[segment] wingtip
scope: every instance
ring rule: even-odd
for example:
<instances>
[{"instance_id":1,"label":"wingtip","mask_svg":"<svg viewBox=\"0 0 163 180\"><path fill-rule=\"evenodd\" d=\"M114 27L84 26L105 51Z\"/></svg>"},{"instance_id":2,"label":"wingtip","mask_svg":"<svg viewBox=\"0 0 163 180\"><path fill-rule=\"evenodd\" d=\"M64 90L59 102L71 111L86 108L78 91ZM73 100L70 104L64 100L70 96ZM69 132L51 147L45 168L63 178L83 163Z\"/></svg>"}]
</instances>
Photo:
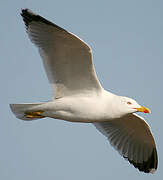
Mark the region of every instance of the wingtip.
<instances>
[{"instance_id":1,"label":"wingtip","mask_svg":"<svg viewBox=\"0 0 163 180\"><path fill-rule=\"evenodd\" d=\"M36 14L31 10L27 8L23 9L21 9L21 11L20 15L24 18L28 16L37 16L37 14Z\"/></svg>"},{"instance_id":2,"label":"wingtip","mask_svg":"<svg viewBox=\"0 0 163 180\"><path fill-rule=\"evenodd\" d=\"M33 11L27 8L23 9L21 9L21 14L20 12L21 15L26 14L36 15Z\"/></svg>"},{"instance_id":3,"label":"wingtip","mask_svg":"<svg viewBox=\"0 0 163 180\"><path fill-rule=\"evenodd\" d=\"M34 13L34 12L27 8L23 9L21 9L21 13L20 14L22 17L25 24L27 30L28 30L30 22L34 20L33 19L35 20L38 15Z\"/></svg>"},{"instance_id":4,"label":"wingtip","mask_svg":"<svg viewBox=\"0 0 163 180\"><path fill-rule=\"evenodd\" d=\"M153 174L156 172L156 169L152 168L151 170L150 168L150 173Z\"/></svg>"},{"instance_id":5,"label":"wingtip","mask_svg":"<svg viewBox=\"0 0 163 180\"><path fill-rule=\"evenodd\" d=\"M21 11L22 13L28 11L30 9L26 8L22 8Z\"/></svg>"},{"instance_id":6,"label":"wingtip","mask_svg":"<svg viewBox=\"0 0 163 180\"><path fill-rule=\"evenodd\" d=\"M132 160L130 160L128 159L129 162L134 165L134 167L139 169L139 171L143 171L142 172L154 174L156 172L158 163L157 151L156 148L154 148L152 153L148 160L142 163L136 163Z\"/></svg>"},{"instance_id":7,"label":"wingtip","mask_svg":"<svg viewBox=\"0 0 163 180\"><path fill-rule=\"evenodd\" d=\"M24 13L25 14L30 10L27 8L23 9L21 9L21 12L20 14L23 18Z\"/></svg>"},{"instance_id":8,"label":"wingtip","mask_svg":"<svg viewBox=\"0 0 163 180\"><path fill-rule=\"evenodd\" d=\"M26 27L27 31L28 31L28 29L32 21L39 22L52 26L62 31L67 32L67 31L55 24L51 22L39 15L30 10L31 9L26 8L25 9L21 9L21 13L20 13L22 17Z\"/></svg>"}]
</instances>

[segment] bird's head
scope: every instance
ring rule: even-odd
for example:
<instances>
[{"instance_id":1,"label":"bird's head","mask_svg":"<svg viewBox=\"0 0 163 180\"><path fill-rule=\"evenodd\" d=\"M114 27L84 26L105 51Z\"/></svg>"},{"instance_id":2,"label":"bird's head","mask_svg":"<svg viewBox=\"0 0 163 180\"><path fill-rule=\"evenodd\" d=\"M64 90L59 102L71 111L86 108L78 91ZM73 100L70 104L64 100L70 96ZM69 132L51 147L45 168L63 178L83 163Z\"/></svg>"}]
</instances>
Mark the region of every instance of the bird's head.
<instances>
[{"instance_id":1,"label":"bird's head","mask_svg":"<svg viewBox=\"0 0 163 180\"><path fill-rule=\"evenodd\" d=\"M147 108L138 104L135 100L127 97L123 97L121 96L120 98L122 106L120 106L124 108L122 109L126 112L131 113L139 112L150 113L150 110Z\"/></svg>"}]
</instances>

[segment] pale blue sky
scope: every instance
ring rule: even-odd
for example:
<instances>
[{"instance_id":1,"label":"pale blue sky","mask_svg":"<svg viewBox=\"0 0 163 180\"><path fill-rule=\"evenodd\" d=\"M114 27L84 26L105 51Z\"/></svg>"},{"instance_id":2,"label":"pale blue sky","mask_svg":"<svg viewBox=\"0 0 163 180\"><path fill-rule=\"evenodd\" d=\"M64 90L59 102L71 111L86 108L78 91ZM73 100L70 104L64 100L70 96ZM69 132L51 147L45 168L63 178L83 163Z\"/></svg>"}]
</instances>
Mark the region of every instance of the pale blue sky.
<instances>
[{"instance_id":1,"label":"pale blue sky","mask_svg":"<svg viewBox=\"0 0 163 180\"><path fill-rule=\"evenodd\" d=\"M163 127L162 110L163 106L162 99L163 85L162 81L163 75L163 1L159 0L108 0L104 1L84 0L48 0L44 1L30 0L7 0L1 1L0 12L0 20L1 24L0 33L0 80L1 84L0 103L0 179L5 180L49 180L53 179L62 180L88 180L128 179L136 180L141 179L146 180L163 178L163 143L162 138ZM104 88L120 95L128 96L137 100L141 104L150 108L152 113L148 115L141 114L151 126L157 145L159 160L159 165L158 170L154 175L141 173L121 157L110 145L106 138L102 135L90 124L75 124L57 120L48 119L30 122L26 122L16 119L9 109L8 104L13 103L36 102L50 100L52 92L43 68L40 57L35 47L29 40L25 31L24 25L20 15L21 8L28 8L77 35L84 40L92 47L95 67L99 78Z\"/></svg>"}]
</instances>

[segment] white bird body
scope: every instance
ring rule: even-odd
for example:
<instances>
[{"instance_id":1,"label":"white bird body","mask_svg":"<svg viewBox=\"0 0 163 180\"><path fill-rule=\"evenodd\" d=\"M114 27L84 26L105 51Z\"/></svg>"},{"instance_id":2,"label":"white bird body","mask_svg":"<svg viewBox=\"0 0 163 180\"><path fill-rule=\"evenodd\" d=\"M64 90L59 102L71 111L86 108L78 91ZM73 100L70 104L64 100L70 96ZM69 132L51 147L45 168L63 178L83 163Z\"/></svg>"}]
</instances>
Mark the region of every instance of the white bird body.
<instances>
[{"instance_id":1,"label":"white bird body","mask_svg":"<svg viewBox=\"0 0 163 180\"><path fill-rule=\"evenodd\" d=\"M116 117L117 118L121 117L125 114L120 114L115 111L114 113L113 109L115 108L112 108L114 104L111 103L110 95L111 94L106 91L103 90L101 93L97 94L90 94L87 96L80 94L80 96L74 95L76 96L65 97L60 99L56 99L56 100L42 105L42 108L45 109L44 113L41 115L53 118L58 119L58 118L63 120L75 122L87 122L87 123L108 121ZM112 98L117 96L111 96Z\"/></svg>"},{"instance_id":2,"label":"white bird body","mask_svg":"<svg viewBox=\"0 0 163 180\"><path fill-rule=\"evenodd\" d=\"M41 110L42 112L43 110L42 116L49 117L56 119L60 119L73 122L85 122L89 123L94 122L99 122L108 121L112 119L121 117L126 114L124 113L119 113L114 106L117 106L116 103L111 103L116 101L112 101L113 97L116 100L116 95L114 95L102 89L101 93L97 94L87 94L87 97L85 94L75 95L65 97L57 99L53 101L51 101L43 103L33 104L33 106L29 106L28 108L25 107L26 112L27 111L32 111L36 112ZM22 110L24 112L24 106ZM24 103L23 106L25 105Z\"/></svg>"},{"instance_id":3,"label":"white bird body","mask_svg":"<svg viewBox=\"0 0 163 180\"><path fill-rule=\"evenodd\" d=\"M141 171L148 173L153 173L157 168L157 152L155 142L150 128L143 118L134 113L138 111L147 113L151 112L146 108L141 106L134 100L128 97L118 96L103 89L96 75L95 70L93 65L91 48L86 43L76 36L63 29L40 16L35 14L28 9L24 9L21 14L23 18L30 39L38 48L50 83L54 90L54 95L52 101L43 103L23 104L11 104L10 106L12 111L16 116L17 118L29 121L47 117L74 122L93 123L98 130L107 137L111 144L123 157L128 159L128 161Z\"/></svg>"}]
</instances>

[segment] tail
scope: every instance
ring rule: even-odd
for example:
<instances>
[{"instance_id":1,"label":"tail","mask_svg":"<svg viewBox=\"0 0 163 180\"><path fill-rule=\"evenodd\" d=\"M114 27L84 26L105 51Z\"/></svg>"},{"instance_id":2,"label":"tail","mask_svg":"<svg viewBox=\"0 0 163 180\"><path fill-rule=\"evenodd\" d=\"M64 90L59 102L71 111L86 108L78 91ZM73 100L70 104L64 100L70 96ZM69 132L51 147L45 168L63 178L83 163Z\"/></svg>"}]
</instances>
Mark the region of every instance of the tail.
<instances>
[{"instance_id":1,"label":"tail","mask_svg":"<svg viewBox=\"0 0 163 180\"><path fill-rule=\"evenodd\" d=\"M45 103L34 103L32 104L10 104L11 111L14 113L17 118L24 120L31 121L29 120L34 120L42 118L44 118L44 116L40 115L44 112L40 109L42 109L41 106L41 105Z\"/></svg>"}]
</instances>

